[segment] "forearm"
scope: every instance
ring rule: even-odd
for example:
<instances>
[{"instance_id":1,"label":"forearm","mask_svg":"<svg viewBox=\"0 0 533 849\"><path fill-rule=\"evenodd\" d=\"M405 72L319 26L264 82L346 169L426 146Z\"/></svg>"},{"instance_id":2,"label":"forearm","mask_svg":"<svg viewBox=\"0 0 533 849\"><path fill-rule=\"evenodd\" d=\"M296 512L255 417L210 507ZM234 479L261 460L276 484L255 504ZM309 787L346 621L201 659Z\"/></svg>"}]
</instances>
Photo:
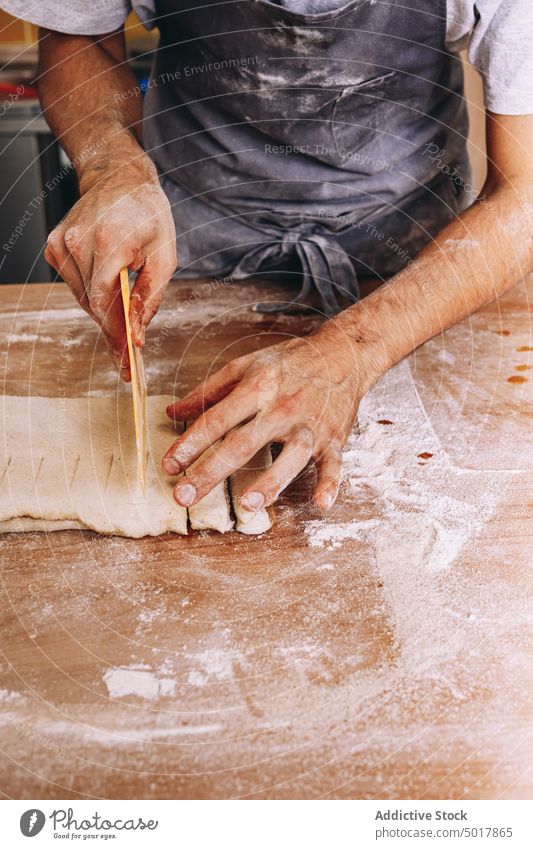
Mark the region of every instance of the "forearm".
<instances>
[{"instance_id":1,"label":"forearm","mask_svg":"<svg viewBox=\"0 0 533 849\"><path fill-rule=\"evenodd\" d=\"M533 268L533 256L530 221L533 208L530 184L507 184L496 187L441 231L433 242L428 245L408 267L383 286L324 326L323 333L337 338L346 350L354 347L366 357L369 387L381 374L421 344L474 312L482 306L502 294Z\"/></svg>"},{"instance_id":2,"label":"forearm","mask_svg":"<svg viewBox=\"0 0 533 849\"><path fill-rule=\"evenodd\" d=\"M78 177L82 194L109 168L118 167L121 162L137 161L149 170L153 167L140 146L138 136L141 114L141 102L135 77L126 62L123 50L122 33L100 38L66 35L46 30L40 30L39 95L49 125L74 164Z\"/></svg>"},{"instance_id":3,"label":"forearm","mask_svg":"<svg viewBox=\"0 0 533 849\"><path fill-rule=\"evenodd\" d=\"M81 197L48 237L45 256L69 286L81 306L99 323L123 378L130 378L123 308L118 295L120 270L126 267L137 273L131 297L129 320L135 345L143 346L146 327L157 310L169 279L176 266L176 234L169 202L161 188L155 166L139 144L138 131L141 115L139 89L126 61L123 32L116 32L102 38L78 37L43 30L40 41L40 98L51 128L71 159L77 173Z\"/></svg>"}]
</instances>

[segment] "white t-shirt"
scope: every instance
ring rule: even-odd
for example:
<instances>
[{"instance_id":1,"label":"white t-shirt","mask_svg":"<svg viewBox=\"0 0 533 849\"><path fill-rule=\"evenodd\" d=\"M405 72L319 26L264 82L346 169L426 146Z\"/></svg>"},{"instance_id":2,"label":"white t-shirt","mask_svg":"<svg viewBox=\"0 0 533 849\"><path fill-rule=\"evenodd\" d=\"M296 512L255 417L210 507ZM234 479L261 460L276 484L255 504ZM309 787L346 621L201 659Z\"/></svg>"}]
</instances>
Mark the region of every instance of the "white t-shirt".
<instances>
[{"instance_id":1,"label":"white t-shirt","mask_svg":"<svg viewBox=\"0 0 533 849\"><path fill-rule=\"evenodd\" d=\"M485 106L491 111L500 114L533 114L533 0L447 0L447 49L455 54L466 47L470 63L481 73L484 83ZM110 32L120 27L133 7L147 28L151 28L155 12L154 0L108 0L93 4L84 0L0 0L0 7L14 15L46 28L73 34L96 35ZM323 13L346 5L347 0L277 0L278 4L292 11L307 14Z\"/></svg>"}]
</instances>

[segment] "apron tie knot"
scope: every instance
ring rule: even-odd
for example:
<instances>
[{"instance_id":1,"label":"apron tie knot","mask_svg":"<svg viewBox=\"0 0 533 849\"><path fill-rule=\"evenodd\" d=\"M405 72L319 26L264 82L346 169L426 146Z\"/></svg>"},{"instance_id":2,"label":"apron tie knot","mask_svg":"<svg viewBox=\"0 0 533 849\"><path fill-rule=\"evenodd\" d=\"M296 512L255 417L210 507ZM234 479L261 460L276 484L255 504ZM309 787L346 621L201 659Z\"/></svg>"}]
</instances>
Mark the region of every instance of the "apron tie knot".
<instances>
[{"instance_id":1,"label":"apron tie knot","mask_svg":"<svg viewBox=\"0 0 533 849\"><path fill-rule=\"evenodd\" d=\"M340 312L342 308L336 297L337 292L352 303L359 299L359 287L354 266L343 247L333 238L327 235L312 222L304 223L284 228L275 244L265 245L266 248L252 251L257 271L262 261L276 256L280 259L287 258L297 255L302 269L302 286L295 300L290 303L303 305L314 289L319 293L325 315L331 316ZM263 313L276 313L285 311L291 306L284 302L258 303L253 309Z\"/></svg>"}]
</instances>

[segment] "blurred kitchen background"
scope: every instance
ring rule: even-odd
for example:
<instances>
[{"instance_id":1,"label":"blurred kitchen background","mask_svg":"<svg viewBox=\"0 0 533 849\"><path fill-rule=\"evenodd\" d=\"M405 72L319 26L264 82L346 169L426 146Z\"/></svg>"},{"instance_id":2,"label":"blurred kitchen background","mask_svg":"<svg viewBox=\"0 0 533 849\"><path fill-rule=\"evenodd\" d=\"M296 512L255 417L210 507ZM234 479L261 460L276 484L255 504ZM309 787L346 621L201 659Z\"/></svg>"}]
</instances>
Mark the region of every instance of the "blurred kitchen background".
<instances>
[{"instance_id":1,"label":"blurred kitchen background","mask_svg":"<svg viewBox=\"0 0 533 849\"><path fill-rule=\"evenodd\" d=\"M66 213L78 197L75 175L64 152L53 138L41 113L34 82L37 66L37 28L0 11L0 283L44 282L55 279L55 273L44 260L43 253L47 235ZM157 41L157 32L146 32L133 13L127 21L126 34L130 61L140 83L148 78L150 67L150 53ZM23 220L23 238L17 238L8 252L1 248L12 235L14 227ZM46 184L52 181L53 189L47 191Z\"/></svg>"},{"instance_id":2,"label":"blurred kitchen background","mask_svg":"<svg viewBox=\"0 0 533 849\"><path fill-rule=\"evenodd\" d=\"M65 154L52 136L40 111L34 80L37 66L37 28L12 17L0 10L0 283L46 282L56 278L55 273L44 260L43 253L47 235L68 211L77 198L77 187L74 173ZM481 189L485 174L484 118L481 82L477 73L468 67L466 95L469 102L471 125L469 144L476 188ZM147 32L132 13L126 23L126 37L130 62L140 84L149 77L150 53L157 42L157 31ZM2 248L13 235L14 228L22 222L23 238L16 238L8 251ZM53 190L48 190L45 185L53 180Z\"/></svg>"}]
</instances>

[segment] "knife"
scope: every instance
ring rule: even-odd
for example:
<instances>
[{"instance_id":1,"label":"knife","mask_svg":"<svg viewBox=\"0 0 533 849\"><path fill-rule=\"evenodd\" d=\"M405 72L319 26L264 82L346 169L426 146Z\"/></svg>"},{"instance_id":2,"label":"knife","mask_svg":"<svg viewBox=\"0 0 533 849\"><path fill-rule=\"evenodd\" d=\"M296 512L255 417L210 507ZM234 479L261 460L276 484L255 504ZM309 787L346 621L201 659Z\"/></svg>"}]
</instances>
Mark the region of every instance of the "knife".
<instances>
[{"instance_id":1,"label":"knife","mask_svg":"<svg viewBox=\"0 0 533 849\"><path fill-rule=\"evenodd\" d=\"M141 349L133 345L129 317L130 295L128 272L127 268L122 268L120 272L120 281L125 321L127 341L131 375L132 395L138 471L138 477L142 493L145 494L147 461L147 389Z\"/></svg>"}]
</instances>

